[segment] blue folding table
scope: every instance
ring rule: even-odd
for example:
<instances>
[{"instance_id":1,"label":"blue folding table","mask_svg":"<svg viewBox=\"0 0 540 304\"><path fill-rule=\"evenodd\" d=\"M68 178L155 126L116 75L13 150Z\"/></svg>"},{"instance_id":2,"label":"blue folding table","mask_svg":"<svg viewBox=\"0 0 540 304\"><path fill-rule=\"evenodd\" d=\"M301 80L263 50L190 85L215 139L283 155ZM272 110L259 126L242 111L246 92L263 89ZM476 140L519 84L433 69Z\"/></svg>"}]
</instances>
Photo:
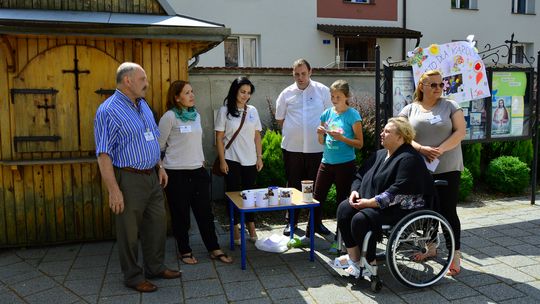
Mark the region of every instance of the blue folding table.
<instances>
[{"instance_id":1,"label":"blue folding table","mask_svg":"<svg viewBox=\"0 0 540 304\"><path fill-rule=\"evenodd\" d=\"M245 213L252 212L263 212L281 210L289 210L289 214L291 231L290 238L292 239L294 235L294 209L310 208L310 227L314 227L314 208L318 206L319 202L313 199L313 202L309 203L302 202L302 194L299 190L292 188L292 203L287 205L282 205L263 207L255 207L247 208L243 207L243 202L239 191L227 192L225 194L229 202L230 218L230 249L234 251L234 228L233 215L234 209L238 210L240 214L241 248L241 267L244 271L246 268L246 242L244 233L245 229ZM314 261L314 229L310 229L310 261Z\"/></svg>"}]
</instances>

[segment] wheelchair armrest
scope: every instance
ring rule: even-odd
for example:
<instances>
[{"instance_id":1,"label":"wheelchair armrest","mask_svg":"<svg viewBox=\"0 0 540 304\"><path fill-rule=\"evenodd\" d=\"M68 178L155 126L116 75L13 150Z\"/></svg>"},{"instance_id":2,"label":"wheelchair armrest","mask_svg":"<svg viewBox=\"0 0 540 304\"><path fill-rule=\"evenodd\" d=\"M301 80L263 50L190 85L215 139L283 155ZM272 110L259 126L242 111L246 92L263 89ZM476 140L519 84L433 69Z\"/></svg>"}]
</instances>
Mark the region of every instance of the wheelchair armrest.
<instances>
[{"instance_id":1,"label":"wheelchair armrest","mask_svg":"<svg viewBox=\"0 0 540 304\"><path fill-rule=\"evenodd\" d=\"M434 180L434 185L437 186L448 186L448 182L445 180Z\"/></svg>"}]
</instances>

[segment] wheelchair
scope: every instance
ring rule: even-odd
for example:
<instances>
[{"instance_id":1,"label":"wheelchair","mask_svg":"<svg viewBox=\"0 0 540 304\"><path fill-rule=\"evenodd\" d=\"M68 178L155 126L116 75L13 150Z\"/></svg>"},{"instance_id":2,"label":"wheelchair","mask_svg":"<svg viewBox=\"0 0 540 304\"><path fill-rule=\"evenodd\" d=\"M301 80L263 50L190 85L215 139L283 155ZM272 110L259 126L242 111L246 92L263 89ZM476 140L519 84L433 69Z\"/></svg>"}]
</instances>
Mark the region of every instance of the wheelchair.
<instances>
[{"instance_id":1,"label":"wheelchair","mask_svg":"<svg viewBox=\"0 0 540 304\"><path fill-rule=\"evenodd\" d=\"M385 262L392 276L403 285L412 288L419 288L431 286L444 277L451 265L454 255L454 236L450 225L444 217L435 211L427 209L420 209L407 215L393 226L387 225L382 225L383 235L386 239ZM360 271L360 277L367 277L371 283L371 290L378 293L383 287L382 281L378 275L378 266L369 264L365 256L372 231L366 234L361 248ZM420 260L416 259L419 253L427 253L429 248L436 247L436 256ZM447 185L447 181L435 181L435 187ZM433 203L429 206L433 209Z\"/></svg>"}]
</instances>

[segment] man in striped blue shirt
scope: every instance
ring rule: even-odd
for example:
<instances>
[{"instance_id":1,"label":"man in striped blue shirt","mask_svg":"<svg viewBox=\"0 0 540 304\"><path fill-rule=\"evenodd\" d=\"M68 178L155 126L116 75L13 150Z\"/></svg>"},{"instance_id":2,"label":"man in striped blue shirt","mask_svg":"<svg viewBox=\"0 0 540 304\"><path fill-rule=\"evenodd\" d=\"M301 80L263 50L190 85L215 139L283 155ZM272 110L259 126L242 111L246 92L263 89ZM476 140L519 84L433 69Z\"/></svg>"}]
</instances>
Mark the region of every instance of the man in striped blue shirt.
<instances>
[{"instance_id":1,"label":"man in striped blue shirt","mask_svg":"<svg viewBox=\"0 0 540 304\"><path fill-rule=\"evenodd\" d=\"M140 292L151 292L157 290L157 286L145 279L155 277L172 279L180 277L180 272L167 269L164 264L164 259L166 232L166 215L162 188L167 185L168 177L160 162L159 131L150 108L144 99L149 84L144 69L138 64L126 62L119 66L116 76L117 91L99 106L94 123L96 150L101 175L109 194L109 205L115 215L117 243L125 285ZM138 239L139 235L141 240L144 269L138 265Z\"/></svg>"}]
</instances>

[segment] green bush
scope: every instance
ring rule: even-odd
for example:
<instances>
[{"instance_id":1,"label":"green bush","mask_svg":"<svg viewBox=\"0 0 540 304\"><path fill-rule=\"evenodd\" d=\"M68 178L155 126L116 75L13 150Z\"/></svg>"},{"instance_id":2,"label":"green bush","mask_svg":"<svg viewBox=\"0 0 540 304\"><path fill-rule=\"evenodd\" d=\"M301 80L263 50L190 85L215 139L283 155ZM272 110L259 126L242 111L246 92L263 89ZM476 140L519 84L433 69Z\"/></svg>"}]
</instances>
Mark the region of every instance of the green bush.
<instances>
[{"instance_id":1,"label":"green bush","mask_svg":"<svg viewBox=\"0 0 540 304\"><path fill-rule=\"evenodd\" d=\"M459 195L458 199L462 202L466 200L467 197L471 194L473 187L473 176L470 170L466 167L465 167L463 171L461 173L460 182Z\"/></svg>"},{"instance_id":2,"label":"green bush","mask_svg":"<svg viewBox=\"0 0 540 304\"><path fill-rule=\"evenodd\" d=\"M486 173L486 182L491 188L504 193L515 194L521 194L529 184L530 178L529 174L530 170L528 166L518 158L513 156L501 156L491 161L488 166Z\"/></svg>"},{"instance_id":3,"label":"green bush","mask_svg":"<svg viewBox=\"0 0 540 304\"><path fill-rule=\"evenodd\" d=\"M337 206L340 202L336 202L336 194L337 196L335 185L332 185L329 191L325 202L323 206L322 204L323 214L324 216L329 217L335 218L336 214Z\"/></svg>"},{"instance_id":4,"label":"green bush","mask_svg":"<svg viewBox=\"0 0 540 304\"><path fill-rule=\"evenodd\" d=\"M360 96L354 96L350 102L350 106L358 110L362 118L363 145L362 149L355 150L357 163L360 167L364 161L368 158L370 154L376 151L376 146L377 134L375 134L375 102L374 97L368 94L365 94Z\"/></svg>"},{"instance_id":5,"label":"green bush","mask_svg":"<svg viewBox=\"0 0 540 304\"><path fill-rule=\"evenodd\" d=\"M482 144L478 143L474 143L472 144L468 144L462 145L462 150L464 166L469 169L471 174L474 179L480 179L481 175L481 164Z\"/></svg>"},{"instance_id":6,"label":"green bush","mask_svg":"<svg viewBox=\"0 0 540 304\"><path fill-rule=\"evenodd\" d=\"M263 169L258 173L257 180L257 184L259 187L278 186L286 186L286 181L284 163L282 157L281 143L282 137L278 131L267 130L262 139L262 145L263 155L262 157L264 165Z\"/></svg>"},{"instance_id":7,"label":"green bush","mask_svg":"<svg viewBox=\"0 0 540 304\"><path fill-rule=\"evenodd\" d=\"M483 153L485 157L486 161L490 161L500 156L508 155L512 155L518 158L523 162L527 164L531 164L533 157L533 147L531 139L527 140L509 141L493 142L485 145L484 147L485 153Z\"/></svg>"}]
</instances>

